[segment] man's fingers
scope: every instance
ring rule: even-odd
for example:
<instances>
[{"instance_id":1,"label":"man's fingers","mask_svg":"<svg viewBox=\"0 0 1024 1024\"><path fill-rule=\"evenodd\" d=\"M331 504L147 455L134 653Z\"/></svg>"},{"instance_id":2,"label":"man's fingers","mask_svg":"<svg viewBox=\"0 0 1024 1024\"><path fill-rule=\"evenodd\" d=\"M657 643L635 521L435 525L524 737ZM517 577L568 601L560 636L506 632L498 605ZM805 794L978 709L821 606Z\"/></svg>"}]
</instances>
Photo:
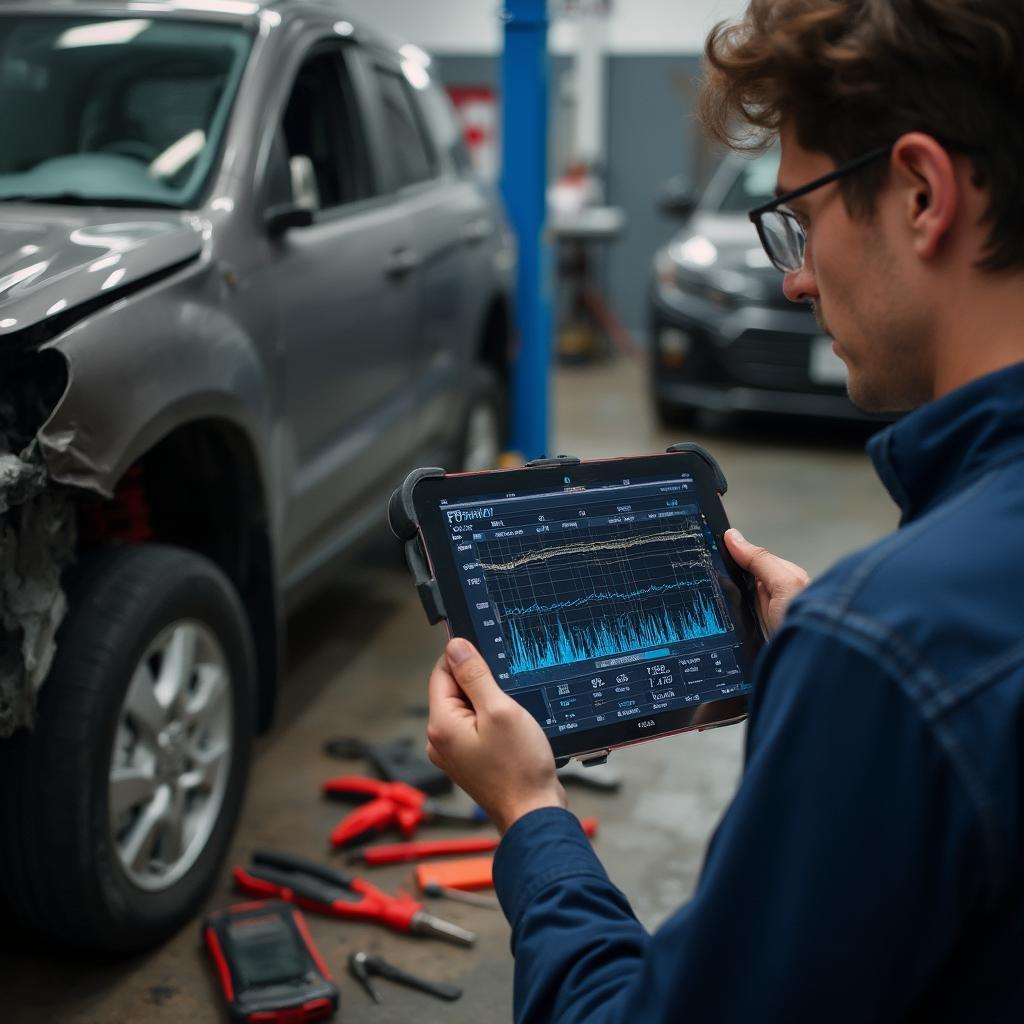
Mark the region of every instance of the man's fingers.
<instances>
[{"instance_id":1,"label":"man's fingers","mask_svg":"<svg viewBox=\"0 0 1024 1024\"><path fill-rule=\"evenodd\" d=\"M428 686L428 701L431 708L440 707L453 699L464 702L464 697L455 680L449 671L446 658L442 655L431 674Z\"/></svg>"},{"instance_id":2,"label":"man's fingers","mask_svg":"<svg viewBox=\"0 0 1024 1024\"><path fill-rule=\"evenodd\" d=\"M428 735L433 736L436 742L442 742L452 734L452 730L457 728L459 723L468 718L473 719L475 715L465 695L460 689L447 669L446 660L442 657L431 674L428 689L429 716L427 726Z\"/></svg>"},{"instance_id":3,"label":"man's fingers","mask_svg":"<svg viewBox=\"0 0 1024 1024\"><path fill-rule=\"evenodd\" d=\"M448 669L461 689L467 696L474 707L479 708L489 705L493 706L504 694L493 678L490 668L474 646L465 639L455 638L448 642L445 653Z\"/></svg>"},{"instance_id":4,"label":"man's fingers","mask_svg":"<svg viewBox=\"0 0 1024 1024\"><path fill-rule=\"evenodd\" d=\"M726 531L724 538L730 553L735 561L742 569L752 572L755 561L769 554L766 549L757 546L747 541L737 529L733 528Z\"/></svg>"},{"instance_id":5,"label":"man's fingers","mask_svg":"<svg viewBox=\"0 0 1024 1024\"><path fill-rule=\"evenodd\" d=\"M778 587L791 588L794 584L801 587L807 583L807 574L798 566L771 553L766 549L750 543L734 528L727 531L724 536L726 543L733 558L741 568L749 572L771 592Z\"/></svg>"}]
</instances>

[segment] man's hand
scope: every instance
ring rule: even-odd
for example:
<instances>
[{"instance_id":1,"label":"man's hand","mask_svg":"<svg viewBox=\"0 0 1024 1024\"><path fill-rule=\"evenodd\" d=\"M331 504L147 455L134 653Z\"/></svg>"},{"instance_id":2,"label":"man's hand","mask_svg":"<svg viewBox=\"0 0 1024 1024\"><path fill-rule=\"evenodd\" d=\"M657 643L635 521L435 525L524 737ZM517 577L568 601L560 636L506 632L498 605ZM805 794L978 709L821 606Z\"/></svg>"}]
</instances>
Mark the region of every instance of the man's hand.
<instances>
[{"instance_id":1,"label":"man's hand","mask_svg":"<svg viewBox=\"0 0 1024 1024\"><path fill-rule=\"evenodd\" d=\"M782 621L791 600L809 584L810 579L807 573L799 566L769 553L765 548L750 544L737 529L729 529L724 536L729 552L740 567L753 575L756 581L758 610L769 637L776 632Z\"/></svg>"},{"instance_id":2,"label":"man's hand","mask_svg":"<svg viewBox=\"0 0 1024 1024\"><path fill-rule=\"evenodd\" d=\"M427 754L433 764L442 769L485 810L501 833L529 811L546 806L565 807L568 801L557 777L550 743L535 719L497 685L484 659L467 640L451 639L430 678Z\"/></svg>"}]
</instances>

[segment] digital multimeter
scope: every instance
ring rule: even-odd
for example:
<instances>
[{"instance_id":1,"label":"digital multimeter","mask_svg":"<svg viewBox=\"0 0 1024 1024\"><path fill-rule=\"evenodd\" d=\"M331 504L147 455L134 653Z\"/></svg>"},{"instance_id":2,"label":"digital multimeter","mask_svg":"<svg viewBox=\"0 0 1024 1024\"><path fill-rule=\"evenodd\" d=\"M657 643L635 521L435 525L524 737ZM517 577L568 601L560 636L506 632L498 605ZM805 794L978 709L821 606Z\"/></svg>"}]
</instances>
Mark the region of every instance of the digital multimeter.
<instances>
[{"instance_id":1,"label":"digital multimeter","mask_svg":"<svg viewBox=\"0 0 1024 1024\"><path fill-rule=\"evenodd\" d=\"M231 1018L240 1024L295 1024L326 1019L334 1015L338 1008L339 994L313 942L301 913L286 903L277 900L237 905L211 915L204 921L203 936L214 963Z\"/></svg>"}]
</instances>

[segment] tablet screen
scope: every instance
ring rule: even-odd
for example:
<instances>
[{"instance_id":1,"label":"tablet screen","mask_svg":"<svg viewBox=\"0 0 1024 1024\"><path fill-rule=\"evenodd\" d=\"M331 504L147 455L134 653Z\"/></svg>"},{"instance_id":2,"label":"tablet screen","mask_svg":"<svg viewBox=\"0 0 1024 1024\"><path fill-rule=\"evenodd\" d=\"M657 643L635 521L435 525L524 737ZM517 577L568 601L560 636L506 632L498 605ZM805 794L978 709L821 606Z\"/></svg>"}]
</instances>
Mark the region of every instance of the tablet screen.
<instances>
[{"instance_id":1,"label":"tablet screen","mask_svg":"<svg viewBox=\"0 0 1024 1024\"><path fill-rule=\"evenodd\" d=\"M439 502L439 507L476 637L498 683L537 718L549 737L612 725L631 718L684 709L750 692L748 662L734 618L736 594L689 473L669 478L624 479L572 486L537 491L488 494Z\"/></svg>"}]
</instances>

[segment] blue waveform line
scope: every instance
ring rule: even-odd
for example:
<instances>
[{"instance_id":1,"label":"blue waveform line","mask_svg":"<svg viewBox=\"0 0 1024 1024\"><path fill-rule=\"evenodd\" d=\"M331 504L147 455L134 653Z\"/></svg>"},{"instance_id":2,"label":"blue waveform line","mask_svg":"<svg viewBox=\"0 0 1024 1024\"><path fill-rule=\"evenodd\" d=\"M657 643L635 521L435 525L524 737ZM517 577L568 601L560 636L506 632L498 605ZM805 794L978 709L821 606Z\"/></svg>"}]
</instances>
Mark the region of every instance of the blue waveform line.
<instances>
[{"instance_id":1,"label":"blue waveform line","mask_svg":"<svg viewBox=\"0 0 1024 1024\"><path fill-rule=\"evenodd\" d=\"M698 596L692 607L676 612L664 608L647 616L629 615L590 625L568 627L556 616L554 630L544 630L541 638L532 638L521 630L517 623L510 623L508 641L511 673L516 674L663 645L721 634L727 632L715 606L702 595Z\"/></svg>"},{"instance_id":2,"label":"blue waveform line","mask_svg":"<svg viewBox=\"0 0 1024 1024\"><path fill-rule=\"evenodd\" d=\"M655 584L647 587L625 592L613 591L599 591L576 598L549 604L534 604L522 607L507 607L502 612L506 617L537 613L543 613L580 607L594 601L609 600L627 600L650 594L657 594L707 585L711 581L705 578L698 581L678 581L662 585Z\"/></svg>"}]
</instances>

